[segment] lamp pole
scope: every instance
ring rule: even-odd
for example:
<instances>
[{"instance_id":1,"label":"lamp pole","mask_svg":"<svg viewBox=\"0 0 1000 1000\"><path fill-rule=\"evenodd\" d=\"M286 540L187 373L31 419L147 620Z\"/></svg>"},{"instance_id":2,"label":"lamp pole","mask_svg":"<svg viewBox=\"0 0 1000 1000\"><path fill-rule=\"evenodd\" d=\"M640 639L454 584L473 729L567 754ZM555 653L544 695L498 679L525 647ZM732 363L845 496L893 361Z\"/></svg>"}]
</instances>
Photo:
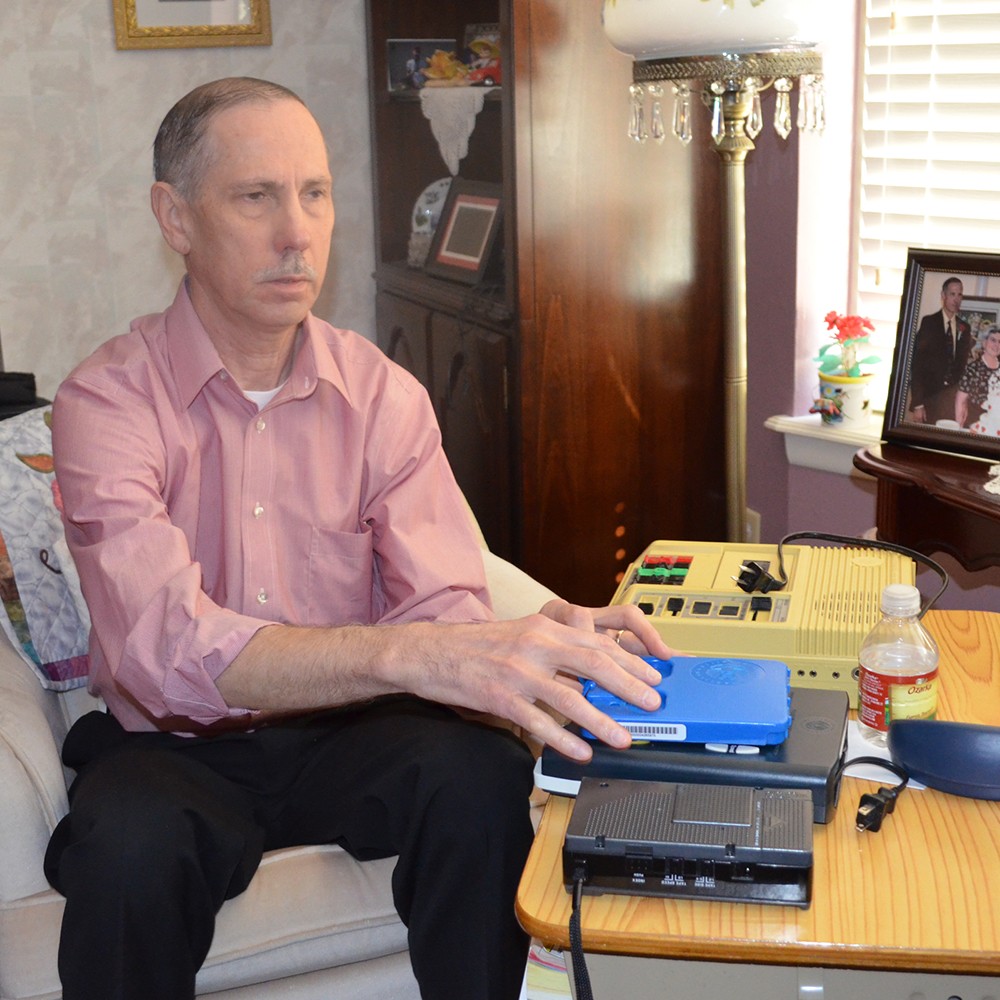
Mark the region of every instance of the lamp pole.
<instances>
[{"instance_id":1,"label":"lamp pole","mask_svg":"<svg viewBox=\"0 0 1000 1000\"><path fill-rule=\"evenodd\" d=\"M745 542L747 496L746 479L747 401L747 350L745 164L747 155L755 147L746 132L746 124L751 111L752 95L745 90L726 92L723 99L724 134L715 147L723 162L723 242L726 279L724 301L724 396L727 503L727 537L730 541Z\"/></svg>"}]
</instances>

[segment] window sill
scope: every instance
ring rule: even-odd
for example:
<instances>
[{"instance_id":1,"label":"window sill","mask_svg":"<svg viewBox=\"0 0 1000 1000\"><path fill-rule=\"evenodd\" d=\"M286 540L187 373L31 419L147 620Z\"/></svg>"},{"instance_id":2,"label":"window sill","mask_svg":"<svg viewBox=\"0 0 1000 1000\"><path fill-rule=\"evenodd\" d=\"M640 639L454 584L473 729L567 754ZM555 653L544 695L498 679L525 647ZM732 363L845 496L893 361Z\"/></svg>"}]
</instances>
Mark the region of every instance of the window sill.
<instances>
[{"instance_id":1,"label":"window sill","mask_svg":"<svg viewBox=\"0 0 1000 1000\"><path fill-rule=\"evenodd\" d=\"M789 464L844 475L864 476L853 466L853 456L861 448L876 444L881 440L881 416L871 416L866 426L847 430L824 424L818 414L794 417L783 415L772 416L765 421L765 426L784 435L786 456Z\"/></svg>"}]
</instances>

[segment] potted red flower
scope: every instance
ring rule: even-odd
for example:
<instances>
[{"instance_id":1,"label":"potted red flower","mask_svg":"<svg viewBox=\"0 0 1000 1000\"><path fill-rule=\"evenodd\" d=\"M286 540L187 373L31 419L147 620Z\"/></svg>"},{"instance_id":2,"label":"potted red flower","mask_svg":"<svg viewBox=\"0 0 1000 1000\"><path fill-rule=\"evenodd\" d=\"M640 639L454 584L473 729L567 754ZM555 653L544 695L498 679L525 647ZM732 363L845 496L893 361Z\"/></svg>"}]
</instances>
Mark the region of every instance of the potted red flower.
<instances>
[{"instance_id":1,"label":"potted red flower","mask_svg":"<svg viewBox=\"0 0 1000 1000\"><path fill-rule=\"evenodd\" d=\"M832 310L825 317L827 329L833 331L830 341L822 346L815 360L819 363L820 396L809 412L819 412L824 423L865 422L868 416L867 384L873 378L871 373L862 372L861 366L875 364L881 359L875 354L859 358L859 348L869 343L869 332L874 332L874 326L868 318L857 315L841 315Z\"/></svg>"}]
</instances>

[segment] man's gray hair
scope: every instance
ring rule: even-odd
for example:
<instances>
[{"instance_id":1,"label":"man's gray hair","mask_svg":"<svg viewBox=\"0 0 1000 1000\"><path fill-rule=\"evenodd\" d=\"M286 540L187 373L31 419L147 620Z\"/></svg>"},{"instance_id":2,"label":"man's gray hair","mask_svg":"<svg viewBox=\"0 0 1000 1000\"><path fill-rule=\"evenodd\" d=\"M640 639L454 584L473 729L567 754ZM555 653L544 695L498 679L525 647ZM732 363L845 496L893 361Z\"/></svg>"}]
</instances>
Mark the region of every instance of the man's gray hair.
<instances>
[{"instance_id":1,"label":"man's gray hair","mask_svg":"<svg viewBox=\"0 0 1000 1000\"><path fill-rule=\"evenodd\" d=\"M209 164L209 152L204 141L205 133L213 117L227 108L246 103L294 100L305 106L301 98L291 90L279 84L250 77L232 77L209 82L194 89L175 104L163 119L154 142L154 178L174 186L183 197L190 200L195 194Z\"/></svg>"}]
</instances>

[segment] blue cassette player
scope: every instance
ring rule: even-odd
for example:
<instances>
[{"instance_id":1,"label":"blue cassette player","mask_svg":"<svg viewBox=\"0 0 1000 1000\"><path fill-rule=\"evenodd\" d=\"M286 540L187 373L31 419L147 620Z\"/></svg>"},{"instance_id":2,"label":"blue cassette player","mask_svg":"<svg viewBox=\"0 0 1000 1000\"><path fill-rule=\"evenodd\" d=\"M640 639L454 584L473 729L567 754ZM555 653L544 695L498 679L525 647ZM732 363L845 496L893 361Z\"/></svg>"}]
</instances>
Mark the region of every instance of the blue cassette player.
<instances>
[{"instance_id":1,"label":"blue cassette player","mask_svg":"<svg viewBox=\"0 0 1000 1000\"><path fill-rule=\"evenodd\" d=\"M781 743L787 738L791 724L790 668L780 661L713 657L676 656L668 660L645 658L661 673L662 679L657 689L661 696L660 708L649 711L632 706L590 680L584 682L584 697L629 731L636 741L683 742L763 746ZM584 730L584 735L593 740L594 736Z\"/></svg>"}]
</instances>

